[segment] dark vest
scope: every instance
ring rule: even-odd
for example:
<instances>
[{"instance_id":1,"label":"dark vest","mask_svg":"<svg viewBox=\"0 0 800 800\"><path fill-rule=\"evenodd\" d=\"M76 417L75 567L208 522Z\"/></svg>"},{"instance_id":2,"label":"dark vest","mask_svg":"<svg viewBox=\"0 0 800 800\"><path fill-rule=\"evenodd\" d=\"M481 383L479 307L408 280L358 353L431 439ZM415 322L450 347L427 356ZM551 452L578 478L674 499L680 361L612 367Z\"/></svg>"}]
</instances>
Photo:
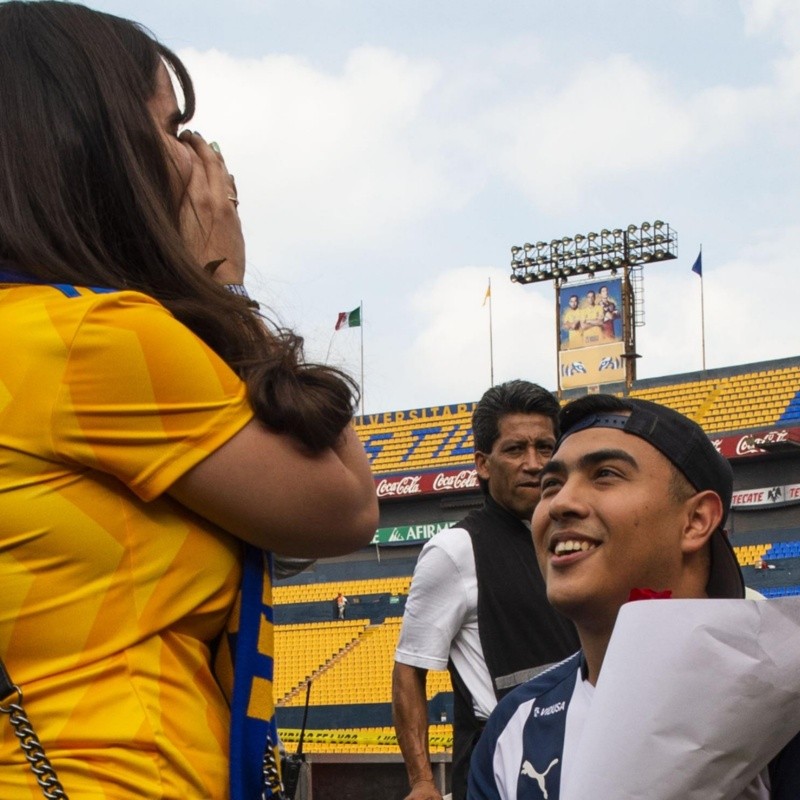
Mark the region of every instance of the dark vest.
<instances>
[{"instance_id":1,"label":"dark vest","mask_svg":"<svg viewBox=\"0 0 800 800\"><path fill-rule=\"evenodd\" d=\"M466 529L471 538L475 558L478 592L478 624L481 644L495 694L498 700L514 687L537 674L543 666L560 661L577 651L580 645L574 626L549 605L528 527L487 495L484 508L469 513L457 527ZM452 775L453 800L465 800L469 759L485 722L475 717L471 695L451 661L449 667L454 690L454 741Z\"/></svg>"}]
</instances>

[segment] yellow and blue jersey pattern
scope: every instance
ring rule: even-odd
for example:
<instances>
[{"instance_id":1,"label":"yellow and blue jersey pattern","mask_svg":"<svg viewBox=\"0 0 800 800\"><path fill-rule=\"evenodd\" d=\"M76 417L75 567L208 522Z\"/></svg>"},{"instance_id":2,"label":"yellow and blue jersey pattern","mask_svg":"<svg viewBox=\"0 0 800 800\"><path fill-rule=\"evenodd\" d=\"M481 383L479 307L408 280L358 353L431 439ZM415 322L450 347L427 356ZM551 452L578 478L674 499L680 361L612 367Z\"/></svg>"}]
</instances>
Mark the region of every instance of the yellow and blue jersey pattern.
<instances>
[{"instance_id":1,"label":"yellow and blue jersey pattern","mask_svg":"<svg viewBox=\"0 0 800 800\"><path fill-rule=\"evenodd\" d=\"M237 596L241 573L241 543L177 504L165 493L172 483L238 432L252 417L244 385L221 359L156 301L141 294L43 285L0 285L0 324L4 341L0 353L0 573L4 578L0 609L0 653L15 681L24 688L26 707L70 797L96 800L227 798L230 712L227 701L210 667L211 646L224 630ZM8 724L0 726L0 798L24 800L41 796Z\"/></svg>"}]
</instances>

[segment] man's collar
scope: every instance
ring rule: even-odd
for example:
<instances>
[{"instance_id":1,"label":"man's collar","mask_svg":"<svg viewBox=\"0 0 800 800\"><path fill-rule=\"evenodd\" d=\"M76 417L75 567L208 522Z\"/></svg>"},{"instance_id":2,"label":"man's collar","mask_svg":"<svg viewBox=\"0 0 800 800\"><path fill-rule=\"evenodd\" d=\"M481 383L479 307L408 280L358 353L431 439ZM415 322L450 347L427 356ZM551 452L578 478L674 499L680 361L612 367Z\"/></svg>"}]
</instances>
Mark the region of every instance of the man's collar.
<instances>
[{"instance_id":1,"label":"man's collar","mask_svg":"<svg viewBox=\"0 0 800 800\"><path fill-rule=\"evenodd\" d=\"M530 530L530 521L521 519L514 514L505 507L501 505L487 492L484 496L485 504L485 508L509 520L512 520L520 524L528 530Z\"/></svg>"}]
</instances>

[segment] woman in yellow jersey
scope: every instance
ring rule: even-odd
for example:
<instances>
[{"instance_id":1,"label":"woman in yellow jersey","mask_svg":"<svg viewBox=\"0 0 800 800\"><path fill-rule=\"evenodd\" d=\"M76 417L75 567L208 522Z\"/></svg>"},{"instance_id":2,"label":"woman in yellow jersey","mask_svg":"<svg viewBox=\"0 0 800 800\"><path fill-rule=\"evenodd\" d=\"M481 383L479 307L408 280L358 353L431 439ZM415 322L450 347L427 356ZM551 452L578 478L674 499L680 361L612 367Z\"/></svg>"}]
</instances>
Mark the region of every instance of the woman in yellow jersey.
<instances>
[{"instance_id":1,"label":"woman in yellow jersey","mask_svg":"<svg viewBox=\"0 0 800 800\"><path fill-rule=\"evenodd\" d=\"M304 362L301 338L268 323L242 294L245 260L235 185L220 155L197 134L179 130L192 116L195 99L189 75L177 57L134 23L65 2L0 2L0 529L0 656L25 694L26 707L72 800L176 800L260 797L261 758L273 740L270 582L263 570L272 551L302 558L341 554L367 544L377 524L377 504L368 462L350 424L356 387L337 371ZM0 798L20 800L41 796L5 719L0 717ZM170 72L180 88L180 106L172 89Z\"/></svg>"}]
</instances>

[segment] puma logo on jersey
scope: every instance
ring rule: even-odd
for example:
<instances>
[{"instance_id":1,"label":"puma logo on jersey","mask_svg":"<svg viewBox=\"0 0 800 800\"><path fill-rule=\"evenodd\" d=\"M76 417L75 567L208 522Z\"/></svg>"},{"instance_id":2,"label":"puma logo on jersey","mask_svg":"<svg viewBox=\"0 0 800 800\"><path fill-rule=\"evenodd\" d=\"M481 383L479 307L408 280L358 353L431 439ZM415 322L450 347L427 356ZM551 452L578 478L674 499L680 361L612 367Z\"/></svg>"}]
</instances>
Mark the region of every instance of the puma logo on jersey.
<instances>
[{"instance_id":1,"label":"puma logo on jersey","mask_svg":"<svg viewBox=\"0 0 800 800\"><path fill-rule=\"evenodd\" d=\"M522 765L521 774L522 774L537 781L539 787L542 792L544 800L548 800L548 791L547 791L545 778L552 768L558 763L559 759L555 758L549 765L543 773L538 773L529 761L525 760Z\"/></svg>"}]
</instances>

